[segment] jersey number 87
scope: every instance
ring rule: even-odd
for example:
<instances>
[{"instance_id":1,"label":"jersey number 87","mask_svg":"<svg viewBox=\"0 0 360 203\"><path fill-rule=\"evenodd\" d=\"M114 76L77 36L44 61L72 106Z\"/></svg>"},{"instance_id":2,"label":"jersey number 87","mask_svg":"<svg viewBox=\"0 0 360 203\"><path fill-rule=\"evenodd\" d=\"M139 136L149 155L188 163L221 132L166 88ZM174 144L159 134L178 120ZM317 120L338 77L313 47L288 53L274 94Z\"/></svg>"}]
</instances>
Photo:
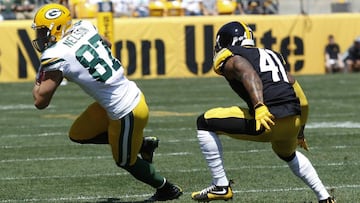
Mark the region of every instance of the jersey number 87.
<instances>
[{"instance_id":1,"label":"jersey number 87","mask_svg":"<svg viewBox=\"0 0 360 203\"><path fill-rule=\"evenodd\" d=\"M76 59L82 64L85 69L86 67L93 78L99 81L104 82L112 76L112 70L118 70L121 66L120 61L113 57L109 48L105 47L104 42L102 42L100 35L96 34L88 40L89 44L83 44L76 52ZM113 64L108 64L104 59L109 59L107 60Z\"/></svg>"}]
</instances>

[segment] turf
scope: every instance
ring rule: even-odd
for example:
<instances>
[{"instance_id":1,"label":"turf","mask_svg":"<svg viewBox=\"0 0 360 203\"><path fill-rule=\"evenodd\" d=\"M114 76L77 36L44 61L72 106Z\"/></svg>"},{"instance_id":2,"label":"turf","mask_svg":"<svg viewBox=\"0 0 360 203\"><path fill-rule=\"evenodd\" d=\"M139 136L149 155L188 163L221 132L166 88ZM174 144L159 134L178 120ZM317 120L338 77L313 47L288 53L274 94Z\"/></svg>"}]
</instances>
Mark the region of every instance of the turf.
<instances>
[{"instance_id":1,"label":"turf","mask_svg":"<svg viewBox=\"0 0 360 203\"><path fill-rule=\"evenodd\" d=\"M60 87L48 109L39 111L34 108L31 93L33 83L2 83L0 87L1 96L0 105L0 203L15 202L123 202L141 202L153 194L153 189L137 181L127 173L115 165L111 156L109 147L105 145L79 145L71 142L67 137L67 132L72 122L92 101L75 84ZM212 107L236 105L245 105L232 92L223 78L194 78L192 79L167 79L135 80L146 96L151 113L149 123L146 129L146 135L154 135L160 137L160 146L156 152L154 163L157 170L171 181L180 185L184 190L184 195L172 202L185 203L191 202L190 193L210 185L211 178L196 139L195 124L197 115ZM310 153L300 149L313 163L323 182L335 196L339 203L359 202L360 192L359 171L360 155L360 139L359 135L360 121L359 111L360 95L359 74L337 74L317 76L297 76L306 93L310 104L310 114L306 134L310 147ZM303 183L292 174L285 164L274 155L269 144L240 141L221 136L224 148L225 164L229 178L234 180L234 203L247 202L290 202L301 203L316 202L316 197Z\"/></svg>"}]
</instances>

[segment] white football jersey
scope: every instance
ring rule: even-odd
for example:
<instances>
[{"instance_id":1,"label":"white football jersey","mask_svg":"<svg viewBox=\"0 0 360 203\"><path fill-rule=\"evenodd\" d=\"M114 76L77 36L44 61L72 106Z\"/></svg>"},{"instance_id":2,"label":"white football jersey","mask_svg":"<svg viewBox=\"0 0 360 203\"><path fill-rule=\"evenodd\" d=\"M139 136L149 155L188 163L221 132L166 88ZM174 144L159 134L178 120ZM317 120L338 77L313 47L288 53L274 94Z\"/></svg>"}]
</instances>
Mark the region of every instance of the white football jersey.
<instances>
[{"instance_id":1,"label":"white football jersey","mask_svg":"<svg viewBox=\"0 0 360 203\"><path fill-rule=\"evenodd\" d=\"M135 83L127 79L124 75L124 70L119 60L112 56L111 50L106 46L98 32L90 21L79 21L73 25L71 29L65 37L52 46L48 48L42 53L41 60L41 65L42 71L51 71L58 70L62 72L65 78L78 84L81 88L98 102L107 111L110 118L115 120L121 118L133 110L140 100L140 90Z\"/></svg>"}]
</instances>

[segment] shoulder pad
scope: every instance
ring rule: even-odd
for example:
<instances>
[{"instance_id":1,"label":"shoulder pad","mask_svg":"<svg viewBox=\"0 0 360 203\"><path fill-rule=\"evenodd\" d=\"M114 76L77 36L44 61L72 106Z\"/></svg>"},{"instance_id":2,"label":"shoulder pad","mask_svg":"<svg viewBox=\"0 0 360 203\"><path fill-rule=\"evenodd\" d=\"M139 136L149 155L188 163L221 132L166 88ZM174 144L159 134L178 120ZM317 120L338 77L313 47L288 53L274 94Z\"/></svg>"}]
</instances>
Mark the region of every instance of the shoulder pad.
<instances>
[{"instance_id":1,"label":"shoulder pad","mask_svg":"<svg viewBox=\"0 0 360 203\"><path fill-rule=\"evenodd\" d=\"M216 73L220 75L222 75L222 73L221 68L226 60L227 59L232 56L233 56L233 54L229 49L225 48L224 48L219 51L219 52L214 55L213 62L213 68Z\"/></svg>"}]
</instances>

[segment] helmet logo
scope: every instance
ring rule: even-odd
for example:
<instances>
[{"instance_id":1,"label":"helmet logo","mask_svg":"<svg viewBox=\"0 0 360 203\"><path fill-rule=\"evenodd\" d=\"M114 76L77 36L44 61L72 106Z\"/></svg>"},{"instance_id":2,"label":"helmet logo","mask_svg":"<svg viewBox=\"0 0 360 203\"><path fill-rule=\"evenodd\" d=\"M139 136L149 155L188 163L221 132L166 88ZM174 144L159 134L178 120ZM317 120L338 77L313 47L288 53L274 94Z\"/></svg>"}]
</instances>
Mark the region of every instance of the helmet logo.
<instances>
[{"instance_id":1,"label":"helmet logo","mask_svg":"<svg viewBox=\"0 0 360 203\"><path fill-rule=\"evenodd\" d=\"M45 17L48 19L55 19L59 17L62 13L62 12L61 10L57 8L54 8L49 10L45 13Z\"/></svg>"}]
</instances>

